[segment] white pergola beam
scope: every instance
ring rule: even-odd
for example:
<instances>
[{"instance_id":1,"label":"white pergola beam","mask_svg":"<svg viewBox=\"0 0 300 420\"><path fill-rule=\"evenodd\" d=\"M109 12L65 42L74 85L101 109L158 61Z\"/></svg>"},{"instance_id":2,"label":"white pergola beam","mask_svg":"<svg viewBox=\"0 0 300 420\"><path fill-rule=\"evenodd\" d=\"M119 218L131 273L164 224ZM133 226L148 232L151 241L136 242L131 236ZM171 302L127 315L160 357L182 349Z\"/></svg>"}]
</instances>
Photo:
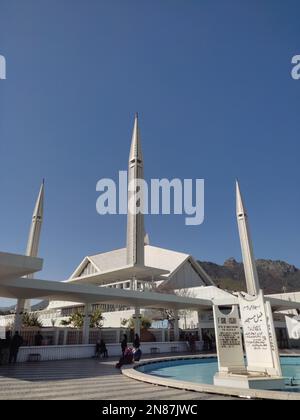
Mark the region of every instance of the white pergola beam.
<instances>
[{"instance_id":1,"label":"white pergola beam","mask_svg":"<svg viewBox=\"0 0 300 420\"><path fill-rule=\"evenodd\" d=\"M67 301L85 303L105 303L126 305L134 307L168 308L179 309L207 309L211 308L211 301L207 299L201 299L184 297L168 294L156 293L145 291L144 292L113 288L99 287L92 285L86 285L44 280L32 279L16 278L14 279L0 280L0 296L8 298L43 299Z\"/></svg>"}]
</instances>

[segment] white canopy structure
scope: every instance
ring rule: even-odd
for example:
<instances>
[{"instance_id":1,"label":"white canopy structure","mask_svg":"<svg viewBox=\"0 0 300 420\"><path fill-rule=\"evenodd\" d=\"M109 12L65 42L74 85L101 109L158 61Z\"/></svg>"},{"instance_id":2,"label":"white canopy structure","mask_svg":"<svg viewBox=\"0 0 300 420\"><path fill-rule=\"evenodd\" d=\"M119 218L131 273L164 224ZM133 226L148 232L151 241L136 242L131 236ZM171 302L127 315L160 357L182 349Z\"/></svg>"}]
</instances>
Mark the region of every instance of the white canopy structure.
<instances>
[{"instance_id":1,"label":"white canopy structure","mask_svg":"<svg viewBox=\"0 0 300 420\"><path fill-rule=\"evenodd\" d=\"M183 309L187 308L197 310L201 307L207 309L211 307L211 301L208 299L199 299L186 297L182 297L171 294L155 293L148 291L123 290L96 286L92 284L75 284L71 283L36 279L19 277L20 274L30 274L37 271L42 268L42 259L10 254L0 253L0 294L2 297L18 299L28 299L45 298L53 300L65 300L75 302L91 303L98 302L105 302L117 304L126 304L132 306L142 307L165 308Z\"/></svg>"},{"instance_id":2,"label":"white canopy structure","mask_svg":"<svg viewBox=\"0 0 300 420\"><path fill-rule=\"evenodd\" d=\"M210 309L213 303L221 304L225 306L237 303L237 297L228 293L226 299L224 296L221 301L206 297L202 298L195 298L179 296L171 294L157 293L149 291L122 290L113 288L99 287L92 284L80 284L36 279L19 277L21 275L26 275L34 273L42 268L42 259L5 253L0 252L0 294L2 297L18 299L18 298L27 299L45 298L53 300L62 300L87 303L102 302L117 304L125 304L135 307L167 308L182 309L192 309L196 310ZM270 295L266 297L271 303L274 308L300 308L300 302L291 301ZM207 296L207 289L210 289L210 294L217 295L218 288L213 287L203 287L203 295Z\"/></svg>"}]
</instances>

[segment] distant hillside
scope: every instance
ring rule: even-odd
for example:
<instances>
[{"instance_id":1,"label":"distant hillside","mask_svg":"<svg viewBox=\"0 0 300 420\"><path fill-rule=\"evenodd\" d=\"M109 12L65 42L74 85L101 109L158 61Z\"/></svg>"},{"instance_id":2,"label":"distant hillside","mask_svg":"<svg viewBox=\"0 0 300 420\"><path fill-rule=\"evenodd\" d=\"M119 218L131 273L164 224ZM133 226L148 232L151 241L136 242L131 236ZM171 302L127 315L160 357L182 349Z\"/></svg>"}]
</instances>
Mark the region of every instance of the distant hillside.
<instances>
[{"instance_id":1,"label":"distant hillside","mask_svg":"<svg viewBox=\"0 0 300 420\"><path fill-rule=\"evenodd\" d=\"M260 284L266 293L279 293L285 291L287 292L300 291L300 270L294 266L282 261L276 261L260 259L257 262L257 267ZM203 262L199 261L202 266L216 284L223 289L234 290L246 290L244 270L242 263L237 262L234 258L230 258L222 265L209 262Z\"/></svg>"},{"instance_id":2,"label":"distant hillside","mask_svg":"<svg viewBox=\"0 0 300 420\"><path fill-rule=\"evenodd\" d=\"M48 305L49 302L47 301L42 301L37 303L31 306L33 311L37 311L45 309ZM0 315L8 314L15 311L15 305L8 307L0 307Z\"/></svg>"}]
</instances>

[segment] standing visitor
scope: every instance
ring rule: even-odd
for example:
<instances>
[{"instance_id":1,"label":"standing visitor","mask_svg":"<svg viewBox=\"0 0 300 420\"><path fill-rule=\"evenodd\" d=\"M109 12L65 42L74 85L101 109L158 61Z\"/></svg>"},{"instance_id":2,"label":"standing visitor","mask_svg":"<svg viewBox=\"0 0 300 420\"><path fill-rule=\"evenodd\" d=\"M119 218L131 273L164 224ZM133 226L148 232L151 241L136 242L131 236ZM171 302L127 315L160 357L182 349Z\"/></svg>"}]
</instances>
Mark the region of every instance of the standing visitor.
<instances>
[{"instance_id":1,"label":"standing visitor","mask_svg":"<svg viewBox=\"0 0 300 420\"><path fill-rule=\"evenodd\" d=\"M203 349L204 351L208 351L209 349L209 338L206 332L203 332L202 339L203 337Z\"/></svg>"},{"instance_id":2,"label":"standing visitor","mask_svg":"<svg viewBox=\"0 0 300 420\"><path fill-rule=\"evenodd\" d=\"M100 354L101 356L100 351L101 346L100 344L100 340L97 340L95 351L95 356L96 358L100 358Z\"/></svg>"},{"instance_id":3,"label":"standing visitor","mask_svg":"<svg viewBox=\"0 0 300 420\"><path fill-rule=\"evenodd\" d=\"M100 346L100 355L103 354L103 358L108 358L108 351L105 343L103 339L101 339Z\"/></svg>"},{"instance_id":4,"label":"standing visitor","mask_svg":"<svg viewBox=\"0 0 300 420\"><path fill-rule=\"evenodd\" d=\"M0 339L0 367L3 363L3 355L4 345L5 339Z\"/></svg>"},{"instance_id":5,"label":"standing visitor","mask_svg":"<svg viewBox=\"0 0 300 420\"><path fill-rule=\"evenodd\" d=\"M3 365L8 364L9 358L10 349L11 339L11 333L10 331L6 331L6 336L2 351L2 363L5 364Z\"/></svg>"},{"instance_id":6,"label":"standing visitor","mask_svg":"<svg viewBox=\"0 0 300 420\"><path fill-rule=\"evenodd\" d=\"M19 349L22 345L23 343L23 339L19 334L17 330L15 333L15 334L12 339L10 344L9 363L10 364L12 363L10 362L16 363Z\"/></svg>"},{"instance_id":7,"label":"standing visitor","mask_svg":"<svg viewBox=\"0 0 300 420\"><path fill-rule=\"evenodd\" d=\"M208 349L209 351L213 351L213 338L211 334L208 334Z\"/></svg>"},{"instance_id":8,"label":"standing visitor","mask_svg":"<svg viewBox=\"0 0 300 420\"><path fill-rule=\"evenodd\" d=\"M137 349L140 347L140 338L138 334L135 334L135 338L133 344L134 348Z\"/></svg>"},{"instance_id":9,"label":"standing visitor","mask_svg":"<svg viewBox=\"0 0 300 420\"><path fill-rule=\"evenodd\" d=\"M125 351L127 348L127 336L128 335L124 334L123 339L121 343L122 354L124 358Z\"/></svg>"},{"instance_id":10,"label":"standing visitor","mask_svg":"<svg viewBox=\"0 0 300 420\"><path fill-rule=\"evenodd\" d=\"M195 352L196 350L196 338L194 334L190 334L189 338L189 342L190 350L191 352Z\"/></svg>"},{"instance_id":11,"label":"standing visitor","mask_svg":"<svg viewBox=\"0 0 300 420\"><path fill-rule=\"evenodd\" d=\"M10 335L10 331L6 331L5 336L5 338L0 340L0 365L4 365L8 363L9 357L9 349L11 340Z\"/></svg>"},{"instance_id":12,"label":"standing visitor","mask_svg":"<svg viewBox=\"0 0 300 420\"><path fill-rule=\"evenodd\" d=\"M35 346L40 346L42 345L43 337L39 331L38 332L35 336L34 338Z\"/></svg>"},{"instance_id":13,"label":"standing visitor","mask_svg":"<svg viewBox=\"0 0 300 420\"><path fill-rule=\"evenodd\" d=\"M191 333L189 333L188 338L188 340L190 351L192 351L192 337Z\"/></svg>"},{"instance_id":14,"label":"standing visitor","mask_svg":"<svg viewBox=\"0 0 300 420\"><path fill-rule=\"evenodd\" d=\"M140 348L135 348L133 352L134 356L134 361L136 361L136 362L140 361L142 354L142 352Z\"/></svg>"}]
</instances>

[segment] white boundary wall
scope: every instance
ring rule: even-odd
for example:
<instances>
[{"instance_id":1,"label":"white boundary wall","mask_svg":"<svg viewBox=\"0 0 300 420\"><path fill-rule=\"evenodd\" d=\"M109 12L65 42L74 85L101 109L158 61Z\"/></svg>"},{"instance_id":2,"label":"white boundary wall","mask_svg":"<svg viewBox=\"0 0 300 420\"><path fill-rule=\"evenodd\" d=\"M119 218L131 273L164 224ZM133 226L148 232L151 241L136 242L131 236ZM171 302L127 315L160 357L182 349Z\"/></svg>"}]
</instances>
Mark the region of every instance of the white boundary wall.
<instances>
[{"instance_id":1,"label":"white boundary wall","mask_svg":"<svg viewBox=\"0 0 300 420\"><path fill-rule=\"evenodd\" d=\"M39 354L41 357L41 361L58 360L65 360L87 358L92 358L95 354L95 345L68 345L66 346L51 346L29 347L21 347L18 356L18 362L26 362L30 354ZM141 348L143 355L147 354L151 354L151 348L156 348L158 353L180 353L190 351L189 346L187 342L182 341L180 342L149 342L141 343ZM121 357L121 348L120 344L107 344L108 354L110 356L114 356ZM198 351L202 350L203 342L197 342L197 349Z\"/></svg>"}]
</instances>

